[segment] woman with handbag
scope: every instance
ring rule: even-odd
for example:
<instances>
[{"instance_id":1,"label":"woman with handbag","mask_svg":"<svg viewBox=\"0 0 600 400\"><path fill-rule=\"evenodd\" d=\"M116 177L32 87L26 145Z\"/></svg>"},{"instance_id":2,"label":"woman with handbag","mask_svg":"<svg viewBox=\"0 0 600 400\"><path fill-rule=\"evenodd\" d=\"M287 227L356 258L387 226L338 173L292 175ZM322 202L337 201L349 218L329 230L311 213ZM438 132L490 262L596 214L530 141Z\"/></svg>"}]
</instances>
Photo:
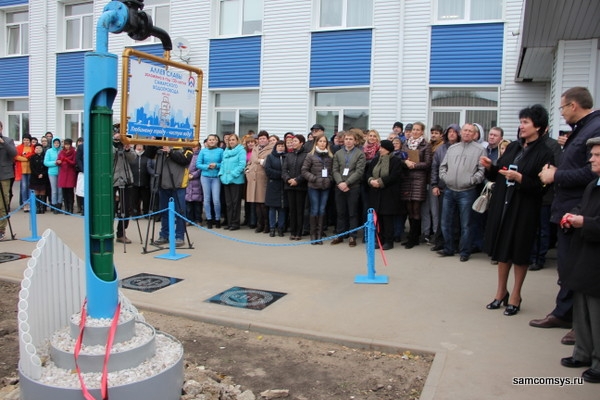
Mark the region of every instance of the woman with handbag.
<instances>
[{"instance_id":1,"label":"woman with handbag","mask_svg":"<svg viewBox=\"0 0 600 400\"><path fill-rule=\"evenodd\" d=\"M553 163L553 153L543 142L543 136L548 125L548 112L540 104L520 110L519 117L520 122L519 129L520 139L511 143L495 166L488 157L481 157L480 163L485 169L486 178L495 183L489 209L485 237L485 249L492 258L498 261L498 277L496 294L492 302L487 305L487 309L498 309L502 305L507 306L503 315L510 316L519 313L522 300L521 291L528 268L531 249L535 239L544 187L538 176L539 171L548 163ZM508 275L514 265L514 286L511 294L507 288Z\"/></svg>"}]
</instances>

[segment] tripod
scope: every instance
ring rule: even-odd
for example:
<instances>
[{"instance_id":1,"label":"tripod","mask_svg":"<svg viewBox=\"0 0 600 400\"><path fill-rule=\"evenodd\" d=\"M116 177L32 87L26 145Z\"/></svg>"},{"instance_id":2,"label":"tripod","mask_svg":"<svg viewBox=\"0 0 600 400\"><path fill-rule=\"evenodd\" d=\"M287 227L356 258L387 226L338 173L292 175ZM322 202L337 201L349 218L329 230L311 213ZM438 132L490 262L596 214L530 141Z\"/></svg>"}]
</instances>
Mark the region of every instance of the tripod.
<instances>
[{"instance_id":1,"label":"tripod","mask_svg":"<svg viewBox=\"0 0 600 400\"><path fill-rule=\"evenodd\" d=\"M13 233L12 226L9 215L10 209L10 199L8 205L7 203L2 183L0 181L0 196L2 197L2 201L4 209L4 215L6 218L10 233L10 236L11 240L14 240L16 235Z\"/></svg>"},{"instance_id":2,"label":"tripod","mask_svg":"<svg viewBox=\"0 0 600 400\"><path fill-rule=\"evenodd\" d=\"M123 166L118 171L123 173L115 177L115 182L116 186L113 187L115 200L115 211L118 218L129 218L131 209L130 204L130 186L133 181L132 173L128 161L125 157L124 151L122 147L117 149L113 163L113 173L116 175L119 166ZM129 224L129 220L119 220L117 230L117 240L123 243L124 254L126 251L126 246L129 241L126 235L126 230ZM140 243L142 243L142 236L138 218L136 222L140 239Z\"/></svg>"},{"instance_id":3,"label":"tripod","mask_svg":"<svg viewBox=\"0 0 600 400\"><path fill-rule=\"evenodd\" d=\"M156 158L154 173L152 174L151 185L151 190L150 205L156 204L156 196L160 196L159 192L161 188L161 183L165 172L169 178L172 189L177 191L177 185L175 183L173 175L169 165L166 161L166 153L162 150L158 150ZM160 244L155 243L154 238L156 229L155 225L157 221L156 215L147 226L146 238L143 248L143 253L147 253L162 250L162 248ZM175 203L176 210L183 214L184 212L184 203L182 205L178 196L173 196ZM193 248L186 226L183 223L184 233L188 244L188 248ZM168 223L168 217L164 211L160 217L161 223ZM151 245L157 247L157 249L149 251L147 247L149 240ZM166 221L162 221L163 217L167 219ZM150 230L152 230L152 234L150 236Z\"/></svg>"}]
</instances>

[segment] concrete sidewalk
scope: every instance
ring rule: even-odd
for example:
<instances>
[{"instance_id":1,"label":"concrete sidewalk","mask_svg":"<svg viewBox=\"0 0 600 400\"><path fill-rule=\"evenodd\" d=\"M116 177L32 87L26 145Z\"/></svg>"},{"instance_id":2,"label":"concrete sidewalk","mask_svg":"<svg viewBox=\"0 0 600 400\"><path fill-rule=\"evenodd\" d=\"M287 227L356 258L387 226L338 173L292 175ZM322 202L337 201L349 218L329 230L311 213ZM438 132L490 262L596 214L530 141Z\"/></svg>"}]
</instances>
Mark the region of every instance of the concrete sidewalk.
<instances>
[{"instance_id":1,"label":"concrete sidewalk","mask_svg":"<svg viewBox=\"0 0 600 400\"><path fill-rule=\"evenodd\" d=\"M383 266L380 255L376 254L377 274L389 276L389 285L354 284L355 275L366 275L366 254L364 244L350 249L346 243L331 247L328 241L322 246L300 245L285 238L273 238L244 228L238 231L187 229L195 249L181 248L177 252L191 256L177 261L157 259L164 251L143 254L137 227L134 221L126 233L133 242L125 248L120 244L115 245L115 261L120 279L141 273L159 274L184 279L178 283L153 293L147 293L124 289L125 295L137 306L207 321L255 330L335 341L434 352L435 360L421 399L451 400L462 399L530 399L535 397L546 400L579 399L598 399L600 387L587 383L581 386L519 386L512 383L513 377L579 377L584 369L567 369L560 365L560 358L571 355L572 347L559 344L566 329L536 329L528 326L528 320L546 315L552 308L557 290L554 260L550 259L549 268L530 273L525 282L522 309L518 316L504 317L502 309L490 311L484 307L494 296L496 284L496 269L483 254L475 254L469 262L463 263L456 257L439 258L426 244L407 250L399 246L386 252L389 265ZM239 286L288 293L283 298L261 311L234 308L204 302L209 298L233 286ZM83 218L45 213L38 217L38 235L48 228L53 229L80 257L84 258ZM20 281L28 259L0 264L0 279ZM37 244L20 240L0 242L0 251L30 254ZM29 214L19 212L10 219L18 238L30 237ZM144 240L148 221L142 219L139 223ZM256 243L250 244L240 243L240 239Z\"/></svg>"}]
</instances>

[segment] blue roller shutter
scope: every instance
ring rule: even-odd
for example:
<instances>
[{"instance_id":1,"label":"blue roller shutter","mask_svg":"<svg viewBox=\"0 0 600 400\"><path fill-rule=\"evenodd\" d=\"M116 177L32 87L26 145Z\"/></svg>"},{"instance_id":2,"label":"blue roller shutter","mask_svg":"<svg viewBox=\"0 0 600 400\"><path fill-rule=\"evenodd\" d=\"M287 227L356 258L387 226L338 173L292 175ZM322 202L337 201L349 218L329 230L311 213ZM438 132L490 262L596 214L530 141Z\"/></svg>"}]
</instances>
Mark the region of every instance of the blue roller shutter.
<instances>
[{"instance_id":1,"label":"blue roller shutter","mask_svg":"<svg viewBox=\"0 0 600 400\"><path fill-rule=\"evenodd\" d=\"M56 95L61 96L61 95L82 94L84 90L84 56L86 52L82 51L80 52L73 52L57 54L56 77Z\"/></svg>"},{"instance_id":2,"label":"blue roller shutter","mask_svg":"<svg viewBox=\"0 0 600 400\"><path fill-rule=\"evenodd\" d=\"M0 58L0 97L20 97L29 95L29 59L28 55L23 57L18 57Z\"/></svg>"},{"instance_id":3,"label":"blue roller shutter","mask_svg":"<svg viewBox=\"0 0 600 400\"><path fill-rule=\"evenodd\" d=\"M431 44L430 75L430 84L501 84L504 27L503 23L484 24L446 25L432 27Z\"/></svg>"},{"instance_id":4,"label":"blue roller shutter","mask_svg":"<svg viewBox=\"0 0 600 400\"><path fill-rule=\"evenodd\" d=\"M209 88L225 88L260 87L261 41L261 36L252 36L250 37L244 37L228 39L215 39L210 41L210 52L208 80L208 84Z\"/></svg>"},{"instance_id":5,"label":"blue roller shutter","mask_svg":"<svg viewBox=\"0 0 600 400\"><path fill-rule=\"evenodd\" d=\"M328 32L316 32L312 34L310 72L310 87L366 86L370 84L371 65L372 29L355 30Z\"/></svg>"}]
</instances>

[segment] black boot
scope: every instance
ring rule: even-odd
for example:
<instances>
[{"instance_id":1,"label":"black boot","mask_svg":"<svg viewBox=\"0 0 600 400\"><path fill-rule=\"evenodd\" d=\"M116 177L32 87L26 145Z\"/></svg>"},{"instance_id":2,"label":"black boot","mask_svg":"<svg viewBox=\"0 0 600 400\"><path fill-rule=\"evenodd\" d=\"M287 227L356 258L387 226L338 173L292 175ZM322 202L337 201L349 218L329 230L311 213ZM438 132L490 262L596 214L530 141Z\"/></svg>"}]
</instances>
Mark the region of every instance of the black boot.
<instances>
[{"instance_id":1,"label":"black boot","mask_svg":"<svg viewBox=\"0 0 600 400\"><path fill-rule=\"evenodd\" d=\"M310 224L310 240L312 241L311 245L315 245L318 243L314 242L317 238L317 228L318 230L317 223L317 216L310 216L309 222Z\"/></svg>"},{"instance_id":2,"label":"black boot","mask_svg":"<svg viewBox=\"0 0 600 400\"><path fill-rule=\"evenodd\" d=\"M275 230L275 228L271 228L269 234L270 237L275 237L276 228Z\"/></svg>"},{"instance_id":3,"label":"black boot","mask_svg":"<svg viewBox=\"0 0 600 400\"><path fill-rule=\"evenodd\" d=\"M324 223L325 217L324 215L320 215L316 217L317 219L317 228L316 235L317 235L316 239L318 240L317 245L321 245L324 243L322 242Z\"/></svg>"},{"instance_id":4,"label":"black boot","mask_svg":"<svg viewBox=\"0 0 600 400\"><path fill-rule=\"evenodd\" d=\"M409 219L410 229L407 242L404 247L407 249L413 248L415 246L419 245L419 240L421 229L421 219Z\"/></svg>"}]
</instances>

